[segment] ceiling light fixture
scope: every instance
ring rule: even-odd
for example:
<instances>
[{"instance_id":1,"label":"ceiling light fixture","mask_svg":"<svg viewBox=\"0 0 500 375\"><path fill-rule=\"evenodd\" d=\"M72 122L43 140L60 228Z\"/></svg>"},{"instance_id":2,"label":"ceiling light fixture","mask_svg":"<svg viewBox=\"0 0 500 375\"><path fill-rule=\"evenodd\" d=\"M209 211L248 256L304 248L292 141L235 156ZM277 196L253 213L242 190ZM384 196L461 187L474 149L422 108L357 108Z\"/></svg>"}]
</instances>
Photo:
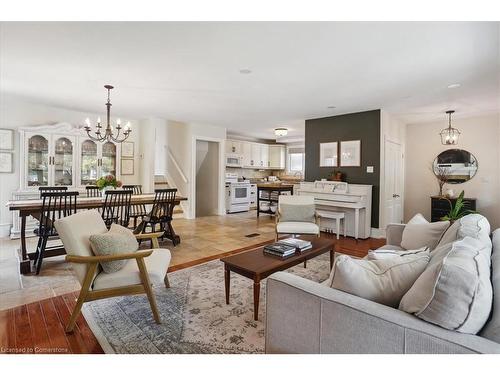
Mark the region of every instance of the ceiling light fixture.
<instances>
[{"instance_id":1,"label":"ceiling light fixture","mask_svg":"<svg viewBox=\"0 0 500 375\"><path fill-rule=\"evenodd\" d=\"M286 128L277 128L273 130L275 131L274 132L276 137L282 137L287 135L288 133L288 129Z\"/></svg>"},{"instance_id":2,"label":"ceiling light fixture","mask_svg":"<svg viewBox=\"0 0 500 375\"><path fill-rule=\"evenodd\" d=\"M123 133L120 139L121 125L121 120L119 119L116 120L116 135L113 133L114 129L110 122L110 108L112 105L110 101L110 92L114 87L110 85L105 85L104 88L108 90L108 96L106 105L107 109L106 127L102 135L101 130L102 126L100 117L97 118L97 123L96 127L95 136L91 135L90 119L88 117L85 121L86 125L84 127L85 132L86 130L88 136L91 140L103 142L108 142L112 141L116 143L120 143L126 140L132 131L130 121L125 125Z\"/></svg>"},{"instance_id":3,"label":"ceiling light fixture","mask_svg":"<svg viewBox=\"0 0 500 375\"><path fill-rule=\"evenodd\" d=\"M454 83L447 86L448 89L453 89L458 88L462 85L459 83Z\"/></svg>"},{"instance_id":4,"label":"ceiling light fixture","mask_svg":"<svg viewBox=\"0 0 500 375\"><path fill-rule=\"evenodd\" d=\"M444 129L439 133L441 138L441 141L442 145L456 145L458 144L458 140L461 133L458 129L452 127L451 120L451 115L456 111L452 110L446 111L449 117L449 122L448 127Z\"/></svg>"}]
</instances>

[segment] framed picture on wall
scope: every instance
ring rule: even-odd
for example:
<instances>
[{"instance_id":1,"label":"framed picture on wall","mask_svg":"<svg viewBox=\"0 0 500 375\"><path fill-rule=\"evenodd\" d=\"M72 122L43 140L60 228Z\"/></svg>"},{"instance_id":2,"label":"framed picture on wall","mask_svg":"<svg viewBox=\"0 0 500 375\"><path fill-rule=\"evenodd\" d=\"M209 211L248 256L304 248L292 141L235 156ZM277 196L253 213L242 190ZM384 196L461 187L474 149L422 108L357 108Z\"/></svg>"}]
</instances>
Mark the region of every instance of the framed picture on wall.
<instances>
[{"instance_id":1,"label":"framed picture on wall","mask_svg":"<svg viewBox=\"0 0 500 375\"><path fill-rule=\"evenodd\" d=\"M12 129L0 129L0 150L8 150L12 151L14 148L14 134Z\"/></svg>"},{"instance_id":2,"label":"framed picture on wall","mask_svg":"<svg viewBox=\"0 0 500 375\"><path fill-rule=\"evenodd\" d=\"M13 173L13 153L11 152L6 152L0 151L0 173Z\"/></svg>"},{"instance_id":3,"label":"framed picture on wall","mask_svg":"<svg viewBox=\"0 0 500 375\"><path fill-rule=\"evenodd\" d=\"M342 141L340 145L340 167L361 167L361 140L355 140L353 141Z\"/></svg>"},{"instance_id":4,"label":"framed picture on wall","mask_svg":"<svg viewBox=\"0 0 500 375\"><path fill-rule=\"evenodd\" d=\"M134 160L132 159L121 159L121 175L133 175L134 173Z\"/></svg>"},{"instance_id":5,"label":"framed picture on wall","mask_svg":"<svg viewBox=\"0 0 500 375\"><path fill-rule=\"evenodd\" d=\"M121 156L125 158L133 158L134 156L134 142L123 142L121 145Z\"/></svg>"},{"instance_id":6,"label":"framed picture on wall","mask_svg":"<svg viewBox=\"0 0 500 375\"><path fill-rule=\"evenodd\" d=\"M329 142L327 143L320 143L320 167L338 167L338 142Z\"/></svg>"}]
</instances>

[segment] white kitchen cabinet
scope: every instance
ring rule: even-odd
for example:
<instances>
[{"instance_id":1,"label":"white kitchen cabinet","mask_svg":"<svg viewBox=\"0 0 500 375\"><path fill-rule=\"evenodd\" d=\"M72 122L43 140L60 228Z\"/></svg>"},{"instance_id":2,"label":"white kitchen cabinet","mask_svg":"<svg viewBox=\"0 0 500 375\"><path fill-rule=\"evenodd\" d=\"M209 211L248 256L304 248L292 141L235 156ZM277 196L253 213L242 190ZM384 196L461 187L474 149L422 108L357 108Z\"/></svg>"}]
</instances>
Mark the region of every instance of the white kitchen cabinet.
<instances>
[{"instance_id":1,"label":"white kitchen cabinet","mask_svg":"<svg viewBox=\"0 0 500 375\"><path fill-rule=\"evenodd\" d=\"M274 169L284 170L286 165L285 163L286 153L286 146L282 145L269 145L269 168Z\"/></svg>"},{"instance_id":2,"label":"white kitchen cabinet","mask_svg":"<svg viewBox=\"0 0 500 375\"><path fill-rule=\"evenodd\" d=\"M250 165L254 168L260 168L261 166L261 149L260 144L256 143L251 143L251 160Z\"/></svg>"},{"instance_id":3,"label":"white kitchen cabinet","mask_svg":"<svg viewBox=\"0 0 500 375\"><path fill-rule=\"evenodd\" d=\"M252 162L252 143L248 142L242 142L242 147L243 167L246 168L251 168L253 167Z\"/></svg>"},{"instance_id":4,"label":"white kitchen cabinet","mask_svg":"<svg viewBox=\"0 0 500 375\"><path fill-rule=\"evenodd\" d=\"M243 143L242 141L232 140L228 140L230 139L226 140L226 153L231 154L237 154L241 155L243 152Z\"/></svg>"},{"instance_id":5,"label":"white kitchen cabinet","mask_svg":"<svg viewBox=\"0 0 500 375\"><path fill-rule=\"evenodd\" d=\"M269 145L265 144L260 144L260 163L261 167L265 168L269 168Z\"/></svg>"}]
</instances>

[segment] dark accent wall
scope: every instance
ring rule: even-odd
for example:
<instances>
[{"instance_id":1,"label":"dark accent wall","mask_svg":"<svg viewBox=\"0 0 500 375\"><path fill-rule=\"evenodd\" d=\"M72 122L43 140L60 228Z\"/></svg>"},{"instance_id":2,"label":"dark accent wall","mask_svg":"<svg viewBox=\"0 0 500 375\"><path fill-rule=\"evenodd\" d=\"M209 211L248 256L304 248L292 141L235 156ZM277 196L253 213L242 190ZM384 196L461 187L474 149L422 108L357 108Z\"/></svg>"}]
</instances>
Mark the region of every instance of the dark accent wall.
<instances>
[{"instance_id":1,"label":"dark accent wall","mask_svg":"<svg viewBox=\"0 0 500 375\"><path fill-rule=\"evenodd\" d=\"M346 177L346 182L356 184L368 184L373 185L372 194L372 210L371 227L379 228L379 200L380 178L380 136L381 132L380 119L380 110L369 111L315 119L305 120L305 181L314 181L324 178L328 179L333 170L343 172ZM340 141L349 141L352 140L361 140L361 167L319 167L319 143L339 141L338 148L340 153ZM366 173L367 166L374 166L374 173Z\"/></svg>"}]
</instances>

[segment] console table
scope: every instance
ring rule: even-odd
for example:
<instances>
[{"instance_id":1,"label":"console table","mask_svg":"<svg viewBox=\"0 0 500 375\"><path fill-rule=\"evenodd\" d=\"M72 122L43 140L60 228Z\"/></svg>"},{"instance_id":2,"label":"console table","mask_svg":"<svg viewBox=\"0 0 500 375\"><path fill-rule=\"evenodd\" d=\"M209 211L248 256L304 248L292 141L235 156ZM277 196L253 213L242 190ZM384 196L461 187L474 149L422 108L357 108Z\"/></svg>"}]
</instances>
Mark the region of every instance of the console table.
<instances>
[{"instance_id":1,"label":"console table","mask_svg":"<svg viewBox=\"0 0 500 375\"><path fill-rule=\"evenodd\" d=\"M442 217L448 214L450 210L450 204L455 205L457 198L450 198L435 196L431 196L431 222L440 221ZM464 198L464 206L463 210L476 210L476 198Z\"/></svg>"}]
</instances>

